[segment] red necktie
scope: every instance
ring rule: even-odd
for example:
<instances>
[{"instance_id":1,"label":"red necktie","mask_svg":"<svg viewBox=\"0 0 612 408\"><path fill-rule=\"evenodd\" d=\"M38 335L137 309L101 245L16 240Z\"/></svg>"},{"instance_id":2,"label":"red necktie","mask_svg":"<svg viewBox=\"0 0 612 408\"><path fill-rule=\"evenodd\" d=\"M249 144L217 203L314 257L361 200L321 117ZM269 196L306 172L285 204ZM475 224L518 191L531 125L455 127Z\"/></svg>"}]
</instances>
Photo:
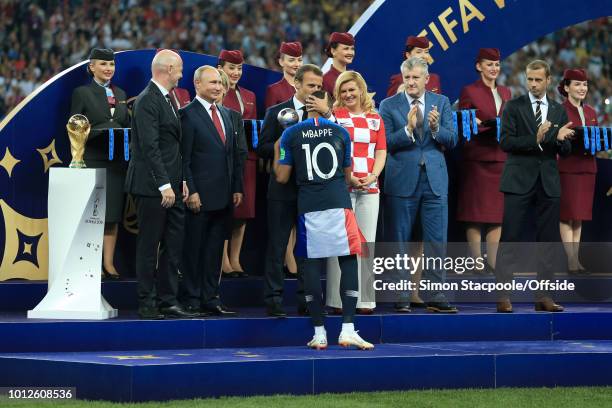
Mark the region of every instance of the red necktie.
<instances>
[{"instance_id":1,"label":"red necktie","mask_svg":"<svg viewBox=\"0 0 612 408\"><path fill-rule=\"evenodd\" d=\"M211 104L211 113L213 121L214 124L218 132L220 138L223 144L224 143L225 145L225 140L226 140L218 113L217 114L217 109L215 104Z\"/></svg>"}]
</instances>

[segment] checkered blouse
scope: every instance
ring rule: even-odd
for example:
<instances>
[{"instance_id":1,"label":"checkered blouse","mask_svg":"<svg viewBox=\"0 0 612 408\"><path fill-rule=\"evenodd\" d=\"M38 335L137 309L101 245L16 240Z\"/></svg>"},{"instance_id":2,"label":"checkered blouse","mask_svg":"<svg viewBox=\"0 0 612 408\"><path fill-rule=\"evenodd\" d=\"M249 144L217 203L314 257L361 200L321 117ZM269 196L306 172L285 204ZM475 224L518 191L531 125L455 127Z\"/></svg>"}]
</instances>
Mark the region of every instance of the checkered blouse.
<instances>
[{"instance_id":1,"label":"checkered blouse","mask_svg":"<svg viewBox=\"0 0 612 408\"><path fill-rule=\"evenodd\" d=\"M386 150L386 141L384 124L382 119L378 113L370 113L358 115L351 114L346 108L336 108L333 113L338 123L348 131L351 139L352 176L359 178L372 174L375 160L375 150ZM374 181L365 192L370 193L379 193L378 181ZM351 186L350 191L354 191Z\"/></svg>"}]
</instances>

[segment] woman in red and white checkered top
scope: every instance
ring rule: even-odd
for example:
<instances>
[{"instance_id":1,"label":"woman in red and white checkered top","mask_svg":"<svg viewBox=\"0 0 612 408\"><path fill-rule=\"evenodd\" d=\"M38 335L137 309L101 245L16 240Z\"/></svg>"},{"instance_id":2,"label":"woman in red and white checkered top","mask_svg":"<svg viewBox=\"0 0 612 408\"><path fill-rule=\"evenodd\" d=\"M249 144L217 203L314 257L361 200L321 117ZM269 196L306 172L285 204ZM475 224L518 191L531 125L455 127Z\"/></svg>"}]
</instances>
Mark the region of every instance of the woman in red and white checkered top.
<instances>
[{"instance_id":1,"label":"woman in red and white checkered top","mask_svg":"<svg viewBox=\"0 0 612 408\"><path fill-rule=\"evenodd\" d=\"M386 140L383 120L375 110L372 95L367 92L367 87L363 78L359 73L352 71L346 71L337 78L334 89L334 97L335 101L333 113L338 123L350 133L351 143L352 170L350 192L353 208L360 229L368 242L375 242L379 207L379 191L378 178L384 167L386 159ZM327 267L327 295L326 304L337 312L342 307L339 292L340 270L337 258L330 258ZM360 292L357 305L357 312L361 314L371 314L375 306L375 295L372 285L361 285L361 271L359 275L360 283ZM360 271L362 259L358 258Z\"/></svg>"}]
</instances>

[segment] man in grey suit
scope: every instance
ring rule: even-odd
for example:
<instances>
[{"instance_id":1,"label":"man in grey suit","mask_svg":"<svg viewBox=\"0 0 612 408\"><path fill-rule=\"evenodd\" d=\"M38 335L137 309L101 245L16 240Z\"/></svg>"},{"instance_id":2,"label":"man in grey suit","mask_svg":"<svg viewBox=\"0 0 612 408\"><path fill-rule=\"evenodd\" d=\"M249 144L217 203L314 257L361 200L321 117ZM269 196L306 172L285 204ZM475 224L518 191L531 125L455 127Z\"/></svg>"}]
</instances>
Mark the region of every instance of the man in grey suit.
<instances>
[{"instance_id":1,"label":"man in grey suit","mask_svg":"<svg viewBox=\"0 0 612 408\"><path fill-rule=\"evenodd\" d=\"M412 57L402 63L401 70L405 87L405 91L383 100L380 106L380 112L385 125L387 141L387 157L384 189L385 195L384 223L387 241L399 243L401 247L411 239L415 218L420 210L426 256L435 256L444 257L447 237L448 213L448 177L443 148L452 149L457 143L457 134L452 124L451 108L448 97L424 90L429 78L427 63L422 58ZM427 305L428 311L454 313L458 310L448 303L443 293L438 291L430 291ZM442 282L445 278L445 271L433 268L426 271L425 277L433 282ZM408 294L404 292L395 307L398 312L410 312ZM399 279L408 279L408 271L399 271Z\"/></svg>"},{"instance_id":2,"label":"man in grey suit","mask_svg":"<svg viewBox=\"0 0 612 408\"><path fill-rule=\"evenodd\" d=\"M170 100L169 91L176 86L182 75L183 61L175 51L163 50L156 54L151 64L152 80L135 100L132 124L131 159L127 172L125 188L135 199L139 224L136 253L136 272L138 281L139 315L145 319L159 319L165 316L189 318L198 315L184 311L177 300L178 282L178 268L180 263L183 237L184 202L188 196L188 188L183 181L181 152L180 151L181 129L177 111Z\"/></svg>"}]
</instances>

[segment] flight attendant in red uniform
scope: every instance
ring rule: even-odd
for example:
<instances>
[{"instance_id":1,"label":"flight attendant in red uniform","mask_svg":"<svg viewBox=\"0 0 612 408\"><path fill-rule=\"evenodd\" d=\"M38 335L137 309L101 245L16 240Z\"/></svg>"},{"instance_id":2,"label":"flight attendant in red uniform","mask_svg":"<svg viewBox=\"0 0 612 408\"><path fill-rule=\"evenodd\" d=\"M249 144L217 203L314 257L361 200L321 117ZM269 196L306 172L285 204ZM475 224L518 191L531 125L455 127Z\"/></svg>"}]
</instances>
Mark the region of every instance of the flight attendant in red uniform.
<instances>
[{"instance_id":1,"label":"flight attendant in red uniform","mask_svg":"<svg viewBox=\"0 0 612 408\"><path fill-rule=\"evenodd\" d=\"M302 56L303 52L302 46L300 42L282 42L279 51L279 57L278 62L283 71L283 78L279 81L269 86L266 91L265 107L267 109L272 106L285 102L293 97L295 93L294 81L296 72L303 64ZM293 252L295 244L295 228L293 228L289 239L285 257L286 273L293 277L297 272L297 266Z\"/></svg>"},{"instance_id":2,"label":"flight attendant in red uniform","mask_svg":"<svg viewBox=\"0 0 612 408\"><path fill-rule=\"evenodd\" d=\"M330 35L328 43L325 49L326 54L333 59L332 64L328 71L323 75L323 88L329 95L333 95L336 80L341 73L346 71L348 65L352 63L355 55L355 41L353 35L349 33L334 32Z\"/></svg>"},{"instance_id":3,"label":"flight attendant in red uniform","mask_svg":"<svg viewBox=\"0 0 612 408\"><path fill-rule=\"evenodd\" d=\"M404 60L410 57L414 56L422 58L430 65L433 61L429 53L430 43L427 37L423 37L409 36L406 41L406 46L403 55ZM430 78L426 85L426 90L434 93L441 94L441 83L440 78L437 74L429 72ZM390 79L390 84L387 93L388 98L396 94L399 86L403 84L403 79L401 73L393 75Z\"/></svg>"},{"instance_id":4,"label":"flight attendant in red uniform","mask_svg":"<svg viewBox=\"0 0 612 408\"><path fill-rule=\"evenodd\" d=\"M294 80L297 70L303 63L302 54L303 52L301 42L282 42L279 51L278 63L283 72L283 78L279 81L273 84L269 85L266 91L265 104L266 109L272 106L286 101L293 97L295 93Z\"/></svg>"},{"instance_id":5,"label":"flight attendant in red uniform","mask_svg":"<svg viewBox=\"0 0 612 408\"><path fill-rule=\"evenodd\" d=\"M235 225L232 231L232 237L228 249L227 242L222 266L223 272L229 274L233 277L243 277L247 276L240 263L240 252L244 236L247 220L255 217L255 198L256 168L257 158L255 152L249 151L245 162L243 178L244 187L244 196L242 205L235 209L234 213ZM218 67L228 75L230 88L223 101L223 106L241 113L245 120L257 119L256 98L253 92L237 85L242 75L242 66L244 59L241 50L223 50L219 56Z\"/></svg>"},{"instance_id":6,"label":"flight attendant in red uniform","mask_svg":"<svg viewBox=\"0 0 612 408\"><path fill-rule=\"evenodd\" d=\"M585 151L582 138L573 138L571 154L558 160L558 165L561 183L560 216L560 231L568 258L568 271L572 274L589 272L580 264L578 253L581 234L582 221L592 219L592 211L597 167L595 157ZM589 126L598 126L596 111L584 102L588 89L588 81L586 71L582 69L567 69L557 89L566 99L562 104L566 111L572 127Z\"/></svg>"},{"instance_id":7,"label":"flight attendant in red uniform","mask_svg":"<svg viewBox=\"0 0 612 408\"><path fill-rule=\"evenodd\" d=\"M502 151L497 140L497 126L482 126L483 122L493 120L501 115L505 102L511 99L511 92L509 88L496 84L500 71L500 51L494 48L481 48L476 59L476 69L480 74L480 79L462 89L459 100L459 109L476 109L478 132L471 140L463 145L458 197L457 220L467 222L466 236L474 257L481 257L481 233L484 227L488 258L485 267L490 271L494 271L498 244L501 236L501 225L503 217L504 196L499 190L501 175L506 157L506 153Z\"/></svg>"}]
</instances>

